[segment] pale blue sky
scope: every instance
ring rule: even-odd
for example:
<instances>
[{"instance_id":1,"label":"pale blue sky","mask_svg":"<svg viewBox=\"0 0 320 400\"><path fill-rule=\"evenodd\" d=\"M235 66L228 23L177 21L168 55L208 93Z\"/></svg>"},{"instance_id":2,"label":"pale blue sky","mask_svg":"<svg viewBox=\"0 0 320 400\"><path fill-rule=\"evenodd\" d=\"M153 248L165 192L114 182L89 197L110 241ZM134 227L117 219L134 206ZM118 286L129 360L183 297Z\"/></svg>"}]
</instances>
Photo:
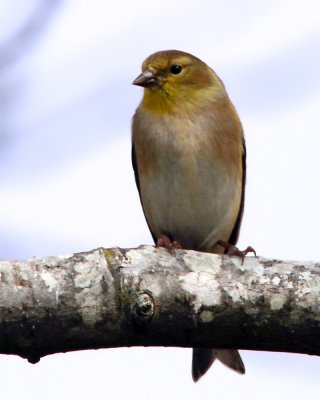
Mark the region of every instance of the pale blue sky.
<instances>
[{"instance_id":1,"label":"pale blue sky","mask_svg":"<svg viewBox=\"0 0 320 400\"><path fill-rule=\"evenodd\" d=\"M320 106L320 6L318 1L259 1L249 0L210 1L164 0L157 2L120 0L116 2L75 0L56 2L51 13L42 5L36 38L21 36L19 42L12 39L38 5L39 0L0 0L0 234L0 258L22 258L84 251L101 246L131 247L152 241L142 214L130 162L130 119L143 93L130 83L139 74L142 60L155 51L174 48L191 52L209 64L222 78L243 122L248 148L248 178L245 213L239 246L254 245L259 255L300 260L320 259L318 239L320 191L320 131L318 119ZM320 362L317 357L251 352L242 352L248 373L243 378L216 364L196 386L192 383L190 373L191 351L178 349L142 349L138 348L77 353L51 356L34 366L15 357L1 356L2 396L12 398L66 398L109 397L143 399L181 398L268 399L300 399L302 395L317 398L319 391ZM143 369L145 392L139 389L139 377Z\"/></svg>"}]
</instances>

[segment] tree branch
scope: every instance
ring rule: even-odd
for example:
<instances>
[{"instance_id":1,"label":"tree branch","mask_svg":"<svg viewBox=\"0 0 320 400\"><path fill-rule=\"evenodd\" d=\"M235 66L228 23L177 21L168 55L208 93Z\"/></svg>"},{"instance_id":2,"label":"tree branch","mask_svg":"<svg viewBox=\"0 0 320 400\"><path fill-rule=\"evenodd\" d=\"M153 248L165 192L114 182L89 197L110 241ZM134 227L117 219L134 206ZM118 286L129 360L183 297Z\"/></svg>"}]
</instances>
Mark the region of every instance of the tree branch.
<instances>
[{"instance_id":1,"label":"tree branch","mask_svg":"<svg viewBox=\"0 0 320 400\"><path fill-rule=\"evenodd\" d=\"M231 348L294 352L320 355L320 263L290 262L259 258L247 257L242 266L239 258L182 250L177 250L174 256L165 249L143 246L137 249L99 249L70 256L54 257L24 261L0 261L0 353L19 355L35 363L44 355L75 350L128 346L169 346Z\"/></svg>"}]
</instances>

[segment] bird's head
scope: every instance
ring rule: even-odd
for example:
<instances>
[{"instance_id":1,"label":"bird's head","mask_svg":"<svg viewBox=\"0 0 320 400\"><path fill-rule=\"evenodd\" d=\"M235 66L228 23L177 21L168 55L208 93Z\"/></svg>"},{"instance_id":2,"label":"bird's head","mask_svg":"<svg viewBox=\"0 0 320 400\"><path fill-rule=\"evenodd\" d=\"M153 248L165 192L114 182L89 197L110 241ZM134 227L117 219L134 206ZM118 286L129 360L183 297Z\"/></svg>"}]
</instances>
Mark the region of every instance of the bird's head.
<instances>
[{"instance_id":1,"label":"bird's head","mask_svg":"<svg viewBox=\"0 0 320 400\"><path fill-rule=\"evenodd\" d=\"M142 68L142 72L133 82L133 84L144 87L144 92L143 105L148 108L154 111L165 112L169 113L181 108L185 109L191 106L200 105L220 97L225 93L224 85L211 68L210 68L202 61L191 54L175 50L169 50L155 53L148 57L143 63Z\"/></svg>"}]
</instances>

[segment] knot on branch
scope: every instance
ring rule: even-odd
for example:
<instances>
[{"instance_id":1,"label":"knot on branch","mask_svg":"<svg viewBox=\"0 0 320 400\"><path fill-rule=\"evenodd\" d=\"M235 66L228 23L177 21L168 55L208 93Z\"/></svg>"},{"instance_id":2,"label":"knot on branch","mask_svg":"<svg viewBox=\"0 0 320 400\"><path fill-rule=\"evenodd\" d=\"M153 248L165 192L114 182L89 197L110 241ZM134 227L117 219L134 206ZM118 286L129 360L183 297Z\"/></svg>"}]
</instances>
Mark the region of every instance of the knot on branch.
<instances>
[{"instance_id":1,"label":"knot on branch","mask_svg":"<svg viewBox=\"0 0 320 400\"><path fill-rule=\"evenodd\" d=\"M151 321L153 317L155 307L154 300L150 291L145 290L137 293L137 295L133 305L132 313L134 322L140 327L144 327L148 325Z\"/></svg>"}]
</instances>

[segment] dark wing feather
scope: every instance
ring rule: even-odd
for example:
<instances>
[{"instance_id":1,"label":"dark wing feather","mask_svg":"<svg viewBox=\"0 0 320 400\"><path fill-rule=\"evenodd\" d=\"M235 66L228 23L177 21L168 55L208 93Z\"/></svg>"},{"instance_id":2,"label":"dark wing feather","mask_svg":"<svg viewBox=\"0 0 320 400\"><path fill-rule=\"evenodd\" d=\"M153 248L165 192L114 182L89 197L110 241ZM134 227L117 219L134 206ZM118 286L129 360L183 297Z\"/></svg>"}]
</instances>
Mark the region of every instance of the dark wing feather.
<instances>
[{"instance_id":1,"label":"dark wing feather","mask_svg":"<svg viewBox=\"0 0 320 400\"><path fill-rule=\"evenodd\" d=\"M245 194L246 174L246 149L245 140L243 137L243 144L242 165L242 186L241 201L238 216L235 225L228 241L229 244L235 245L238 239L243 215L245 198Z\"/></svg>"},{"instance_id":2,"label":"dark wing feather","mask_svg":"<svg viewBox=\"0 0 320 400\"><path fill-rule=\"evenodd\" d=\"M139 174L138 167L136 159L135 148L134 150L134 146L132 143L132 149L131 154L133 170L134 170L135 180L139 195L141 204L145 217L149 229L155 244L157 242L157 238L156 237L152 231L148 222L146 214L145 214L141 196L141 191L140 187Z\"/></svg>"}]
</instances>

